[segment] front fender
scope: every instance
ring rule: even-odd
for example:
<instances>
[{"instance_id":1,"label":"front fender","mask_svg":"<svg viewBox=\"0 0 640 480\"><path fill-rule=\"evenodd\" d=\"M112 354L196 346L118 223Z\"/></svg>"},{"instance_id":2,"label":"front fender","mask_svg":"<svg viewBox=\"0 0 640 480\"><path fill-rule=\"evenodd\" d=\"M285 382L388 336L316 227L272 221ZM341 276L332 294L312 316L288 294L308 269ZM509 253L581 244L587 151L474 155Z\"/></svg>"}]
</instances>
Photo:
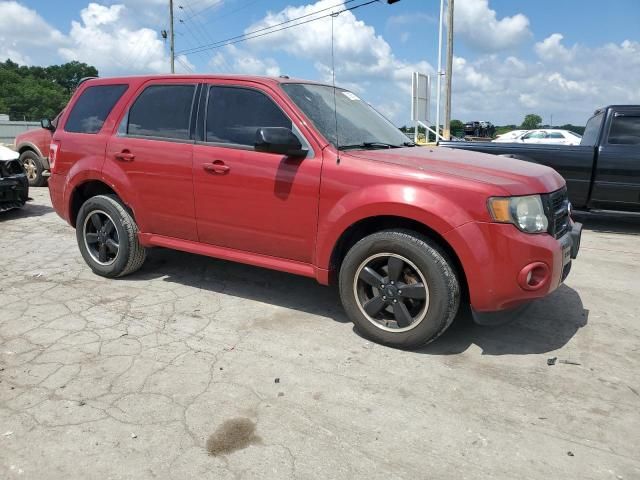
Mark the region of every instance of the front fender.
<instances>
[{"instance_id":1,"label":"front fender","mask_svg":"<svg viewBox=\"0 0 640 480\"><path fill-rule=\"evenodd\" d=\"M331 257L334 247L344 232L352 225L362 220L374 217L387 216L400 217L418 222L433 230L441 236L453 229L472 220L470 213L461 207L461 200L436 188L429 190L415 186L396 184L398 185L378 185L360 189L347 194L325 212L320 213L316 254L316 265L322 269L329 269ZM451 201L454 197L458 202Z\"/></svg>"}]
</instances>

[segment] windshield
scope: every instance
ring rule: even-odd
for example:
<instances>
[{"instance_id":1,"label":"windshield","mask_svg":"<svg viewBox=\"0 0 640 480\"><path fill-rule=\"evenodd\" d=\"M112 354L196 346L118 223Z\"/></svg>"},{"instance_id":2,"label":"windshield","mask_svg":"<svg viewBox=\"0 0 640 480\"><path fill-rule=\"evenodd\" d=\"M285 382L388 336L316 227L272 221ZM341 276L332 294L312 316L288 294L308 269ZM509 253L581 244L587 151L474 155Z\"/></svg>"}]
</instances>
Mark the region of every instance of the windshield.
<instances>
[{"instance_id":1,"label":"windshield","mask_svg":"<svg viewBox=\"0 0 640 480\"><path fill-rule=\"evenodd\" d=\"M334 88L330 86L309 84L284 83L281 87L291 99L306 115L325 138L334 145L341 149L350 148L389 148L414 145L403 133L374 109L354 94L346 90L335 88L335 112L334 108ZM336 115L337 117L338 135L336 135Z\"/></svg>"}]
</instances>

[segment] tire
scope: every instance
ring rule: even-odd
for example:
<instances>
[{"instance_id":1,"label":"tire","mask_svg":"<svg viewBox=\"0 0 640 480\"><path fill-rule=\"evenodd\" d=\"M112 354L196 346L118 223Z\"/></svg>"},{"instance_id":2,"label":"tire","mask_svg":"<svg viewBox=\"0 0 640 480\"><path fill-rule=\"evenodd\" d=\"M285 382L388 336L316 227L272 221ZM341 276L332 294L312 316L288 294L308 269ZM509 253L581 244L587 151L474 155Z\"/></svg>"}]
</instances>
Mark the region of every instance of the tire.
<instances>
[{"instance_id":1,"label":"tire","mask_svg":"<svg viewBox=\"0 0 640 480\"><path fill-rule=\"evenodd\" d=\"M40 187L46 185L47 181L47 178L43 176L44 170L44 166L41 157L31 150L27 150L20 155L20 159L27 173L28 182L31 187Z\"/></svg>"},{"instance_id":2,"label":"tire","mask_svg":"<svg viewBox=\"0 0 640 480\"><path fill-rule=\"evenodd\" d=\"M146 249L140 245L137 235L138 228L132 216L115 195L99 195L90 198L82 205L78 214L76 224L76 237L80 251L85 261L96 274L110 278L121 277L132 273L138 270L144 262L146 257Z\"/></svg>"},{"instance_id":3,"label":"tire","mask_svg":"<svg viewBox=\"0 0 640 480\"><path fill-rule=\"evenodd\" d=\"M460 303L460 287L456 272L446 254L431 240L415 232L407 230L385 230L363 238L348 251L340 268L339 277L340 295L344 309L359 333L375 342L398 348L415 348L431 342L440 336L454 320ZM421 292L420 284L427 285ZM382 278L382 284L374 286ZM394 276L397 280L392 286ZM403 263L400 269L398 261ZM385 305L378 311L381 304Z\"/></svg>"}]
</instances>

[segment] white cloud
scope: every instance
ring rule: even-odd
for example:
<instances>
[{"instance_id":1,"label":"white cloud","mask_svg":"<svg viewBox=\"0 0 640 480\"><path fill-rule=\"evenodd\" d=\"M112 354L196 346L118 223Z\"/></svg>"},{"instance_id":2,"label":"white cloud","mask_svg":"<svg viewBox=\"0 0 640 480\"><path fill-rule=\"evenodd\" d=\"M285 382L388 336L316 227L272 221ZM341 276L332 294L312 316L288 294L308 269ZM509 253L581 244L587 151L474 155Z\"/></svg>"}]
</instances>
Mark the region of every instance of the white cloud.
<instances>
[{"instance_id":1,"label":"white cloud","mask_svg":"<svg viewBox=\"0 0 640 480\"><path fill-rule=\"evenodd\" d=\"M554 33L542 41L535 44L534 49L536 53L542 60L551 61L561 61L566 62L572 60L576 50L570 50L561 44L562 39L564 38L562 34L558 33Z\"/></svg>"},{"instance_id":2,"label":"white cloud","mask_svg":"<svg viewBox=\"0 0 640 480\"><path fill-rule=\"evenodd\" d=\"M232 45L224 48L224 53L219 51L214 55L208 65L217 72L232 73L238 73L252 75L256 75L279 76L281 73L280 68L276 61L272 58L266 58L262 59L245 50L240 49Z\"/></svg>"},{"instance_id":3,"label":"white cloud","mask_svg":"<svg viewBox=\"0 0 640 480\"><path fill-rule=\"evenodd\" d=\"M157 31L147 28L136 28L128 25L125 5L119 5L106 6L91 3L80 12L81 22L73 21L69 36L70 46L58 50L66 61L75 60L86 62L96 66L101 73L133 73L151 72L156 73L168 71L169 61L165 51L165 46Z\"/></svg>"},{"instance_id":4,"label":"white cloud","mask_svg":"<svg viewBox=\"0 0 640 480\"><path fill-rule=\"evenodd\" d=\"M44 61L49 50L65 44L66 40L62 33L48 24L43 18L34 11L14 1L0 1L0 62L8 58L20 64L30 64L34 62Z\"/></svg>"},{"instance_id":5,"label":"white cloud","mask_svg":"<svg viewBox=\"0 0 640 480\"><path fill-rule=\"evenodd\" d=\"M367 90L366 99L377 105L384 103L388 106L385 111L392 114L396 120L403 121L407 120L395 114L403 110L391 106L395 103L407 106L412 72L417 71L432 73L433 69L426 61L416 62L407 62L396 57L390 46L374 28L347 11L334 18L334 50L336 81L339 85L361 92ZM244 72L281 72L272 58L262 59L263 53L284 53L301 60L312 63L321 81L332 82L331 45L331 17L323 19L247 41L242 50L227 49L214 55L213 66L222 68L226 65ZM245 33L265 28L336 5L336 0L321 0L315 3L299 6L289 6L278 12L270 12L262 19L247 28ZM296 77L296 71L282 72ZM334 10L338 11L345 7L336 6ZM328 15L330 9L318 15ZM379 98L372 98L376 91Z\"/></svg>"},{"instance_id":6,"label":"white cloud","mask_svg":"<svg viewBox=\"0 0 640 480\"><path fill-rule=\"evenodd\" d=\"M533 47L541 60L528 62L512 56L501 58L497 54L481 56L472 61L459 58L455 58L453 84L453 116L462 120L487 119L497 123L519 123L526 113L538 113L547 121L552 113L555 123L584 124L595 108L608 104L619 103L640 103L640 90L629 87L629 78L640 78L640 42L627 40L619 44L610 43L596 48L588 48L577 44L567 48L553 40L545 45L560 45L564 50L555 49L554 54L539 55L541 41ZM565 51L570 53L557 55L557 51Z\"/></svg>"},{"instance_id":7,"label":"white cloud","mask_svg":"<svg viewBox=\"0 0 640 480\"><path fill-rule=\"evenodd\" d=\"M480 51L491 52L509 49L515 47L532 36L529 28L529 19L524 15L519 13L515 15L498 20L496 11L489 8L488 0L459 0L455 2L454 19L454 32L461 37L469 48Z\"/></svg>"}]
</instances>

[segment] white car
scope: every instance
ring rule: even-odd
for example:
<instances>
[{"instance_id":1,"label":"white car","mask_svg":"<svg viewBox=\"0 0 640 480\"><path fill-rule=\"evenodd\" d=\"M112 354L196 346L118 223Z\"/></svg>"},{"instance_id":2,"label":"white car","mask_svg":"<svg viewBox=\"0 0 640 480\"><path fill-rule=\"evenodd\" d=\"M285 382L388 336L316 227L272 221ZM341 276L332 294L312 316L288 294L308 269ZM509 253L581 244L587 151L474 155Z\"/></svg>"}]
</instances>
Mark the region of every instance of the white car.
<instances>
[{"instance_id":1,"label":"white car","mask_svg":"<svg viewBox=\"0 0 640 480\"><path fill-rule=\"evenodd\" d=\"M492 142L505 143L512 143L516 141L520 137L530 130L513 130L497 136Z\"/></svg>"},{"instance_id":2,"label":"white car","mask_svg":"<svg viewBox=\"0 0 640 480\"><path fill-rule=\"evenodd\" d=\"M581 141L582 136L572 131L556 129L538 129L536 130L532 130L522 135L515 140L514 141L518 143L543 144L576 145L579 145Z\"/></svg>"}]
</instances>

